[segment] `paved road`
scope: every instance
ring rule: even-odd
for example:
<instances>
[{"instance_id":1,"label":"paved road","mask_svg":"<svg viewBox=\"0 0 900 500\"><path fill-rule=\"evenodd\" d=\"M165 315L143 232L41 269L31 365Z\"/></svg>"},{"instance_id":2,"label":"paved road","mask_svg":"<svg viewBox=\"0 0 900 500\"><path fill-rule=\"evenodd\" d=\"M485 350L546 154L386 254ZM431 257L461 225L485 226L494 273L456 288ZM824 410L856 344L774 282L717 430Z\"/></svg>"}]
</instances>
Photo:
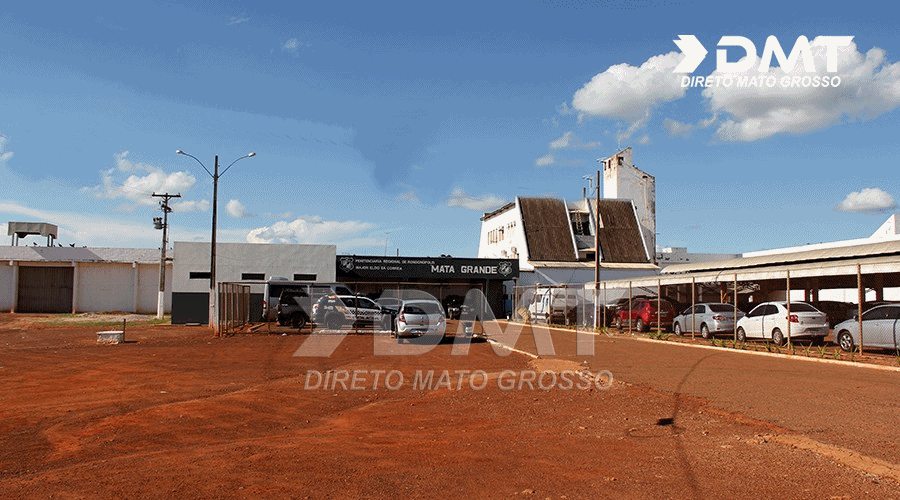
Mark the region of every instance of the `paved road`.
<instances>
[{"instance_id":1,"label":"paved road","mask_svg":"<svg viewBox=\"0 0 900 500\"><path fill-rule=\"evenodd\" d=\"M804 435L816 441L845 448L895 464L900 464L900 448L897 444L898 425L900 421L900 372L857 366L849 366L772 356L758 355L726 349L699 348L670 342L641 340L630 335L593 336L594 356L577 356L575 332L554 330L550 333L556 357L576 360L594 371L607 370L619 381L678 396L672 408L660 408L660 418L677 418L680 398L698 398L715 409L771 424L773 430ZM536 354L535 335L526 327L515 344L516 348Z\"/></svg>"}]
</instances>

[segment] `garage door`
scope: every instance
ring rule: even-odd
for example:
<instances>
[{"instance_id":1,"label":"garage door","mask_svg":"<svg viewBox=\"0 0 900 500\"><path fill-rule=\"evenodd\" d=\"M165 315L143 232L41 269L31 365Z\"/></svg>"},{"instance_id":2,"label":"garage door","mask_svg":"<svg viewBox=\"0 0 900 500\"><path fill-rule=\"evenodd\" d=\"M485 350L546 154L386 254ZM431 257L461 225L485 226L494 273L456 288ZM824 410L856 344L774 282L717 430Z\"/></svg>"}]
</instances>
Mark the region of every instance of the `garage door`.
<instances>
[{"instance_id":1,"label":"garage door","mask_svg":"<svg viewBox=\"0 0 900 500\"><path fill-rule=\"evenodd\" d=\"M68 267L24 267L19 267L18 300L17 312L54 313L72 313L72 306L74 268Z\"/></svg>"}]
</instances>

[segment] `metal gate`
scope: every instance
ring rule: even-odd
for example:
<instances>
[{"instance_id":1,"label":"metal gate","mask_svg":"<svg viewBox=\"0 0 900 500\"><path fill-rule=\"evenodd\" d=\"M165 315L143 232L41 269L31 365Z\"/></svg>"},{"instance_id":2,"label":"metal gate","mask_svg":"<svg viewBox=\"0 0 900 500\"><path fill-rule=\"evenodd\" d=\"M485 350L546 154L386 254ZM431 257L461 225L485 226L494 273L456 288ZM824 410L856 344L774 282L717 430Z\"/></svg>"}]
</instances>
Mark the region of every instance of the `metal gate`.
<instances>
[{"instance_id":1,"label":"metal gate","mask_svg":"<svg viewBox=\"0 0 900 500\"><path fill-rule=\"evenodd\" d=\"M16 311L23 313L72 313L73 297L74 267L37 267L23 266L19 268L18 285L18 299Z\"/></svg>"}]
</instances>

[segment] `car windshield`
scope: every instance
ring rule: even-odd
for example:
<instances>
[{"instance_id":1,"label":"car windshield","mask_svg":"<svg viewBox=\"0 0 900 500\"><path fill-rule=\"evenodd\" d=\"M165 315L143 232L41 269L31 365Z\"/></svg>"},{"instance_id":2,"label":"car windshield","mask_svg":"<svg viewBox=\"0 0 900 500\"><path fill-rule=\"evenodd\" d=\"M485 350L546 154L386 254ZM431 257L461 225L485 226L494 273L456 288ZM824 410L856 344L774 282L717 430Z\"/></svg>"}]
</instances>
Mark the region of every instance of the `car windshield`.
<instances>
[{"instance_id":1,"label":"car windshield","mask_svg":"<svg viewBox=\"0 0 900 500\"><path fill-rule=\"evenodd\" d=\"M443 314L439 304L430 302L416 302L418 303L404 305L403 312L410 314Z\"/></svg>"},{"instance_id":2,"label":"car windshield","mask_svg":"<svg viewBox=\"0 0 900 500\"><path fill-rule=\"evenodd\" d=\"M734 312L734 307L726 304L708 304L709 309L713 312L724 313L730 312Z\"/></svg>"}]
</instances>

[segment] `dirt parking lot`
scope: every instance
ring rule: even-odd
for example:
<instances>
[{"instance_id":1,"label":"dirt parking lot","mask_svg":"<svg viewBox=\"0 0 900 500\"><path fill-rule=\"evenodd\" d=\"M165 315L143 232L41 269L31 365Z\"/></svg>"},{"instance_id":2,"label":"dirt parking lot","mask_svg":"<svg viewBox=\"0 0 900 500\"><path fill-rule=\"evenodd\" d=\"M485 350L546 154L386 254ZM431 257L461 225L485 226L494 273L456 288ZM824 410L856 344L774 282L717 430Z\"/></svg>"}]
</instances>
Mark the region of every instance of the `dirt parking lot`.
<instances>
[{"instance_id":1,"label":"dirt parking lot","mask_svg":"<svg viewBox=\"0 0 900 500\"><path fill-rule=\"evenodd\" d=\"M799 435L785 423L731 411L713 401L654 386L639 378L640 366L603 373L585 360L565 355L537 359L517 353L500 356L489 342L474 342L466 355L451 355L452 343L443 343L420 355L376 355L378 342L394 342L385 336L347 335L327 358L292 356L310 336L257 333L216 338L206 328L128 323L125 345L98 345L95 333L108 327L75 323L41 324L42 317L0 313L0 498L211 498L244 497L319 498L898 498L898 483L882 470L864 463L850 464L782 437ZM692 348L678 347L658 354L660 366ZM603 352L605 337L597 337L597 353Z\"/></svg>"}]
</instances>

